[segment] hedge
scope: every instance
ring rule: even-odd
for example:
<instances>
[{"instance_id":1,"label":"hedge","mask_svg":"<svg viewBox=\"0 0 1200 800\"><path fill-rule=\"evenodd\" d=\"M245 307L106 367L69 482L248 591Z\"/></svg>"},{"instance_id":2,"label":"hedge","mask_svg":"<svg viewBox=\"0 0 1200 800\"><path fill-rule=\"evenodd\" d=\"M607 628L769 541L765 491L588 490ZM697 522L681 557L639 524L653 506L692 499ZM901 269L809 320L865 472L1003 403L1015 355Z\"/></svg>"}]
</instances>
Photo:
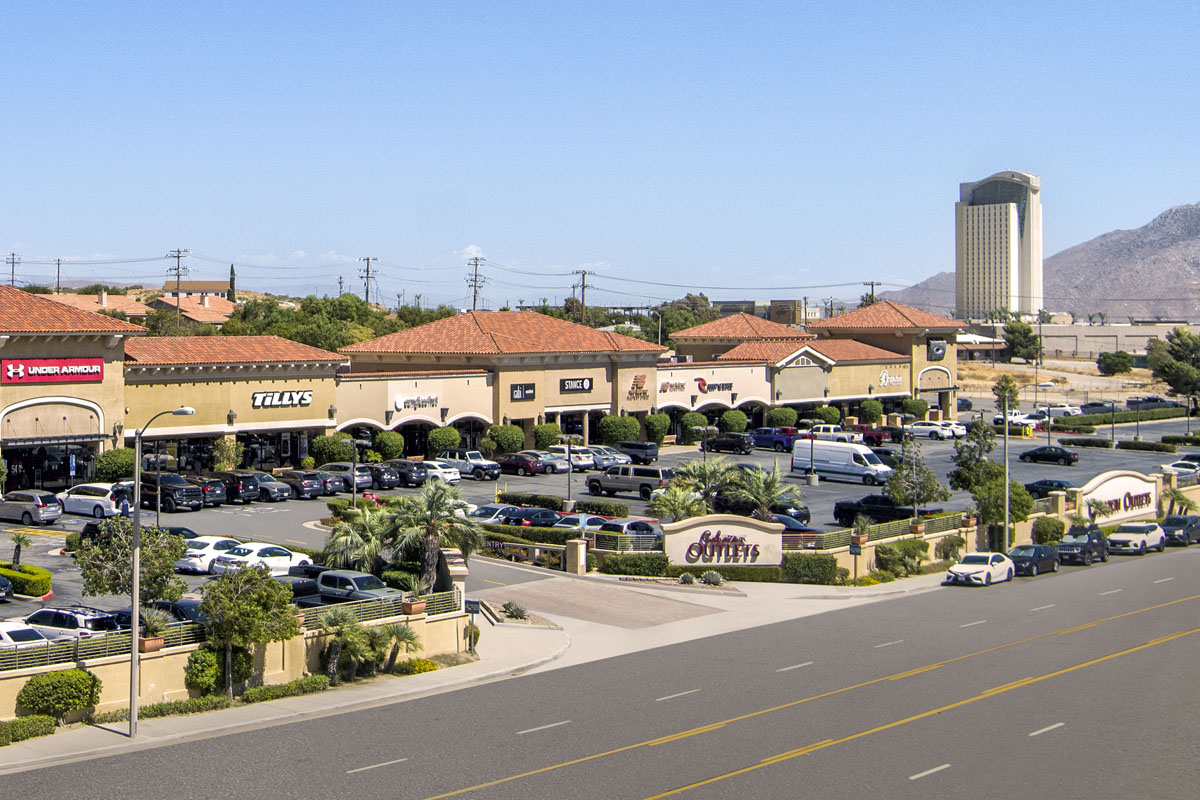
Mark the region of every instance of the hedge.
<instances>
[{"instance_id":1,"label":"hedge","mask_svg":"<svg viewBox=\"0 0 1200 800\"><path fill-rule=\"evenodd\" d=\"M508 527L516 527L514 526L489 526L489 523L482 526L486 530L485 539L489 541L497 541L507 543L527 545L533 545L537 543L529 539L512 535L502 531Z\"/></svg>"},{"instance_id":2,"label":"hedge","mask_svg":"<svg viewBox=\"0 0 1200 800\"><path fill-rule=\"evenodd\" d=\"M350 498L338 498L326 502L327 507L333 516L341 516L346 510L350 508ZM355 499L355 507L361 510L375 510L379 506L373 501L364 499L360 496Z\"/></svg>"},{"instance_id":3,"label":"hedge","mask_svg":"<svg viewBox=\"0 0 1200 800\"><path fill-rule=\"evenodd\" d=\"M1026 430L1033 426L1014 425L1010 425L1008 431L1010 436L1024 436ZM998 436L1002 436L1004 432L1004 425L993 425L992 429ZM1033 437L1036 438L1036 431Z\"/></svg>"},{"instance_id":4,"label":"hedge","mask_svg":"<svg viewBox=\"0 0 1200 800\"><path fill-rule=\"evenodd\" d=\"M598 570L604 574L644 576L664 576L669 565L667 556L663 553L624 553L605 557Z\"/></svg>"},{"instance_id":5,"label":"hedge","mask_svg":"<svg viewBox=\"0 0 1200 800\"><path fill-rule=\"evenodd\" d=\"M505 535L534 543L548 544L562 546L569 539L575 538L579 535L578 531L573 529L530 526L503 525L492 523L486 523L481 526L487 532Z\"/></svg>"},{"instance_id":6,"label":"hedge","mask_svg":"<svg viewBox=\"0 0 1200 800\"><path fill-rule=\"evenodd\" d=\"M11 583L15 594L38 597L48 594L52 588L52 575L48 570L29 564L22 563L17 570L13 569L10 561L0 561L0 575L8 579Z\"/></svg>"},{"instance_id":7,"label":"hedge","mask_svg":"<svg viewBox=\"0 0 1200 800\"><path fill-rule=\"evenodd\" d=\"M841 419L841 412L839 408L832 406L825 405L817 408L812 412L814 416L826 424L837 424Z\"/></svg>"},{"instance_id":8,"label":"hedge","mask_svg":"<svg viewBox=\"0 0 1200 800\"><path fill-rule=\"evenodd\" d=\"M31 676L18 693L16 699L17 707L29 710L35 714L44 714L60 719L70 712L94 706L99 700L102 682L95 674L83 669L74 668L60 671L40 673Z\"/></svg>"},{"instance_id":9,"label":"hedge","mask_svg":"<svg viewBox=\"0 0 1200 800\"><path fill-rule=\"evenodd\" d=\"M794 427L799 414L794 409L786 407L776 407L767 412L764 420L764 424L769 427Z\"/></svg>"},{"instance_id":10,"label":"hedge","mask_svg":"<svg viewBox=\"0 0 1200 800\"><path fill-rule=\"evenodd\" d=\"M719 419L718 426L722 432L740 433L745 432L748 422L746 414L738 409L732 409L724 412Z\"/></svg>"},{"instance_id":11,"label":"hedge","mask_svg":"<svg viewBox=\"0 0 1200 800\"><path fill-rule=\"evenodd\" d=\"M1053 431L1059 432L1083 434L1094 434L1096 431L1096 427L1091 425L1081 425L1068 422L1066 423L1055 422L1052 427Z\"/></svg>"},{"instance_id":12,"label":"hedge","mask_svg":"<svg viewBox=\"0 0 1200 800\"><path fill-rule=\"evenodd\" d=\"M1169 453L1176 453L1176 445L1159 442L1135 441L1123 441L1117 442L1116 449L1128 450L1158 452Z\"/></svg>"},{"instance_id":13,"label":"hedge","mask_svg":"<svg viewBox=\"0 0 1200 800\"><path fill-rule=\"evenodd\" d=\"M782 582L783 576L782 570L779 566L771 565L722 565L718 566L704 565L697 566L668 566L666 573L667 577L678 577L686 573L698 577L706 572L715 571L719 573L728 581L755 582Z\"/></svg>"},{"instance_id":14,"label":"hedge","mask_svg":"<svg viewBox=\"0 0 1200 800\"><path fill-rule=\"evenodd\" d=\"M614 446L622 441L628 441L637 440L641 426L639 420L634 417L610 415L602 417L597 425L597 432L602 442L607 445Z\"/></svg>"},{"instance_id":15,"label":"hedge","mask_svg":"<svg viewBox=\"0 0 1200 800\"><path fill-rule=\"evenodd\" d=\"M652 441L661 446L665 436L670 427L670 416L664 413L651 414L644 418L644 426L646 430L648 440Z\"/></svg>"},{"instance_id":16,"label":"hedge","mask_svg":"<svg viewBox=\"0 0 1200 800\"><path fill-rule=\"evenodd\" d=\"M678 444L684 445L693 444L698 441L701 437L693 428L698 427L708 426L708 419L702 413L691 411L685 413L680 420L680 432L677 437Z\"/></svg>"},{"instance_id":17,"label":"hedge","mask_svg":"<svg viewBox=\"0 0 1200 800\"><path fill-rule=\"evenodd\" d=\"M1053 545L1061 539L1065 531L1065 523L1055 517L1039 517L1034 522L1032 528L1032 541L1036 544Z\"/></svg>"},{"instance_id":18,"label":"hedge","mask_svg":"<svg viewBox=\"0 0 1200 800\"><path fill-rule=\"evenodd\" d=\"M1177 418L1186 416L1186 408L1167 408L1136 411L1119 411L1114 414L1093 414L1077 415L1070 417L1072 424L1093 425L1105 425L1114 422L1118 423L1155 420Z\"/></svg>"},{"instance_id":19,"label":"hedge","mask_svg":"<svg viewBox=\"0 0 1200 800\"><path fill-rule=\"evenodd\" d=\"M253 703L319 692L329 688L329 679L327 675L320 674L306 676L284 684L254 687L245 690L241 698L244 703Z\"/></svg>"},{"instance_id":20,"label":"hedge","mask_svg":"<svg viewBox=\"0 0 1200 800\"><path fill-rule=\"evenodd\" d=\"M825 585L834 585L837 580L837 561L835 557L827 554L809 553L786 553L783 559L782 570L789 582Z\"/></svg>"},{"instance_id":21,"label":"hedge","mask_svg":"<svg viewBox=\"0 0 1200 800\"><path fill-rule=\"evenodd\" d=\"M564 504L564 499L556 496L516 492L498 492L496 496L496 502L522 506L546 508L557 511L561 511Z\"/></svg>"},{"instance_id":22,"label":"hedge","mask_svg":"<svg viewBox=\"0 0 1200 800\"><path fill-rule=\"evenodd\" d=\"M68 534L65 538L64 549L68 552L74 552L78 550L79 544L82 536L80 532L73 532Z\"/></svg>"},{"instance_id":23,"label":"hedge","mask_svg":"<svg viewBox=\"0 0 1200 800\"><path fill-rule=\"evenodd\" d=\"M53 734L56 726L54 718L47 715L35 714L14 719L10 721L0 721L0 746L5 746L11 743Z\"/></svg>"},{"instance_id":24,"label":"hedge","mask_svg":"<svg viewBox=\"0 0 1200 800\"><path fill-rule=\"evenodd\" d=\"M630 513L628 504L614 501L592 500L576 500L575 509L578 513L617 517L628 517Z\"/></svg>"},{"instance_id":25,"label":"hedge","mask_svg":"<svg viewBox=\"0 0 1200 800\"><path fill-rule=\"evenodd\" d=\"M553 422L549 422L534 426L533 431L535 449L546 450L553 445L559 444L559 438L563 433L558 423Z\"/></svg>"},{"instance_id":26,"label":"hedge","mask_svg":"<svg viewBox=\"0 0 1200 800\"><path fill-rule=\"evenodd\" d=\"M1066 437L1060 439L1059 444L1065 447L1086 447L1110 449L1113 447L1113 442L1106 438L1092 437Z\"/></svg>"},{"instance_id":27,"label":"hedge","mask_svg":"<svg viewBox=\"0 0 1200 800\"><path fill-rule=\"evenodd\" d=\"M1200 446L1200 436L1194 435L1165 435L1161 437L1161 442L1169 444L1196 446Z\"/></svg>"},{"instance_id":28,"label":"hedge","mask_svg":"<svg viewBox=\"0 0 1200 800\"><path fill-rule=\"evenodd\" d=\"M396 664L392 670L393 674L402 675L411 675L438 670L438 663L431 660L418 658L413 658Z\"/></svg>"},{"instance_id":29,"label":"hedge","mask_svg":"<svg viewBox=\"0 0 1200 800\"><path fill-rule=\"evenodd\" d=\"M232 704L225 694L207 694L202 696L181 700L139 705L139 717L144 719L193 714L229 708ZM93 724L110 724L126 721L128 717L128 708L122 708L96 715L91 720Z\"/></svg>"}]
</instances>

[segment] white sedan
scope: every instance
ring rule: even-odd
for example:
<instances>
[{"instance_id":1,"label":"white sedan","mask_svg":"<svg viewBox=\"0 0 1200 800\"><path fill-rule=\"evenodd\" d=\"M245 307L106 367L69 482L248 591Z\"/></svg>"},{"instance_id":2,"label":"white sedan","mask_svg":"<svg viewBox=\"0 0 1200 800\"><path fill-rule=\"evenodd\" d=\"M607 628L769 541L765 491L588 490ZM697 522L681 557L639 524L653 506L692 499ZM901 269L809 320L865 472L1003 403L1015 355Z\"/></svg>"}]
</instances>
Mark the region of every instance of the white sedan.
<instances>
[{"instance_id":1,"label":"white sedan","mask_svg":"<svg viewBox=\"0 0 1200 800\"><path fill-rule=\"evenodd\" d=\"M989 585L994 582L1011 581L1015 571L1014 563L1004 554L980 552L966 555L956 564L949 568L945 581L952 584L981 585Z\"/></svg>"},{"instance_id":2,"label":"white sedan","mask_svg":"<svg viewBox=\"0 0 1200 800\"><path fill-rule=\"evenodd\" d=\"M967 428L962 424L955 421L946 420L938 423L952 438L965 438L967 435Z\"/></svg>"},{"instance_id":3,"label":"white sedan","mask_svg":"<svg viewBox=\"0 0 1200 800\"><path fill-rule=\"evenodd\" d=\"M267 566L272 575L286 575L290 567L307 565L311 564L311 558L305 555L295 553L277 545L260 542L249 542L235 547L212 559L209 571L218 575L247 566Z\"/></svg>"},{"instance_id":4,"label":"white sedan","mask_svg":"<svg viewBox=\"0 0 1200 800\"><path fill-rule=\"evenodd\" d=\"M0 649L24 649L49 645L49 640L43 634L21 621L0 621Z\"/></svg>"},{"instance_id":5,"label":"white sedan","mask_svg":"<svg viewBox=\"0 0 1200 800\"><path fill-rule=\"evenodd\" d=\"M491 524L498 524L502 518L520 510L517 506L493 503L480 506L466 514L469 518L480 524L490 523Z\"/></svg>"},{"instance_id":6,"label":"white sedan","mask_svg":"<svg viewBox=\"0 0 1200 800\"><path fill-rule=\"evenodd\" d=\"M226 537L212 536L198 536L187 541L185 553L183 557L175 561L175 568L184 572L205 573L210 572L212 563L216 557L242 545L240 541Z\"/></svg>"},{"instance_id":7,"label":"white sedan","mask_svg":"<svg viewBox=\"0 0 1200 800\"><path fill-rule=\"evenodd\" d=\"M1165 473L1171 473L1183 476L1190 476L1200 474L1200 464L1190 461L1181 460L1167 464L1161 465L1161 470Z\"/></svg>"},{"instance_id":8,"label":"white sedan","mask_svg":"<svg viewBox=\"0 0 1200 800\"><path fill-rule=\"evenodd\" d=\"M582 533L593 533L610 520L606 517L586 514L571 514L563 517L551 527L562 529L570 529Z\"/></svg>"},{"instance_id":9,"label":"white sedan","mask_svg":"<svg viewBox=\"0 0 1200 800\"><path fill-rule=\"evenodd\" d=\"M426 467L427 479L431 480L435 479L443 481L450 484L458 484L461 480L461 474L458 469L440 461L434 460L426 460L421 463Z\"/></svg>"},{"instance_id":10,"label":"white sedan","mask_svg":"<svg viewBox=\"0 0 1200 800\"><path fill-rule=\"evenodd\" d=\"M1165 533L1159 524L1152 522L1144 523L1126 523L1121 525L1112 533L1108 537L1109 550L1113 553L1132 553L1143 555L1150 549L1154 549L1160 552L1164 551L1166 540Z\"/></svg>"}]
</instances>

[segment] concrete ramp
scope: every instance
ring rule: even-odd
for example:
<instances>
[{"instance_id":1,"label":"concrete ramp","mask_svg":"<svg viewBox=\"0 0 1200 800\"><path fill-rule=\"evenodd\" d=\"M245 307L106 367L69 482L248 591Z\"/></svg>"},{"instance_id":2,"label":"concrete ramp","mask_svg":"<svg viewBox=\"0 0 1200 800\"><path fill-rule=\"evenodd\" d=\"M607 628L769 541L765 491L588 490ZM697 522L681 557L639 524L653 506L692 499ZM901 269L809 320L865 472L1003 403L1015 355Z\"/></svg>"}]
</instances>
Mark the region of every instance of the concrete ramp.
<instances>
[{"instance_id":1,"label":"concrete ramp","mask_svg":"<svg viewBox=\"0 0 1200 800\"><path fill-rule=\"evenodd\" d=\"M496 604L512 601L538 613L566 617L629 629L640 629L720 613L720 609L638 591L636 587L567 578L556 578L486 590L472 595Z\"/></svg>"}]
</instances>

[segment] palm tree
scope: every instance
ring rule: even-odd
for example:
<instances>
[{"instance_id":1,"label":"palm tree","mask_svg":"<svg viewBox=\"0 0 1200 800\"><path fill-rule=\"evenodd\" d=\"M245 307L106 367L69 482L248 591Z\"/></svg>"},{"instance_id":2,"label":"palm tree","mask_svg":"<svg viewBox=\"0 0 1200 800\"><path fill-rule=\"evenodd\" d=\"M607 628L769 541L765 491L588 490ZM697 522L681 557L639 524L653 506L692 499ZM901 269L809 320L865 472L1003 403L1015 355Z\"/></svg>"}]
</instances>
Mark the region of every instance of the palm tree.
<instances>
[{"instance_id":1,"label":"palm tree","mask_svg":"<svg viewBox=\"0 0 1200 800\"><path fill-rule=\"evenodd\" d=\"M1168 516L1174 514L1177 506L1181 513L1189 513L1194 512L1197 508L1197 503L1185 494L1183 491L1176 487L1166 489L1163 493L1163 498L1169 500Z\"/></svg>"},{"instance_id":2,"label":"palm tree","mask_svg":"<svg viewBox=\"0 0 1200 800\"><path fill-rule=\"evenodd\" d=\"M336 684L340 679L340 667L344 654L350 655L359 660L366 649L366 636L363 625L349 609L343 606L338 606L320 615L319 622L321 631L329 636L327 673L331 683Z\"/></svg>"},{"instance_id":3,"label":"palm tree","mask_svg":"<svg viewBox=\"0 0 1200 800\"><path fill-rule=\"evenodd\" d=\"M734 479L734 467L724 456L711 459L692 461L685 464L677 470L673 483L697 494L711 513L714 508L714 500L719 491L729 489Z\"/></svg>"},{"instance_id":4,"label":"palm tree","mask_svg":"<svg viewBox=\"0 0 1200 800\"><path fill-rule=\"evenodd\" d=\"M751 502L754 507L751 517L764 521L772 521L771 507L794 498L796 494L793 488L784 484L782 476L777 466L769 472L762 469L741 470L730 492L734 498Z\"/></svg>"},{"instance_id":5,"label":"palm tree","mask_svg":"<svg viewBox=\"0 0 1200 800\"><path fill-rule=\"evenodd\" d=\"M390 515L381 510L364 509L349 521L342 521L335 526L327 540L325 548L330 566L365 571L377 576L381 575L390 557L394 556L398 543L397 534Z\"/></svg>"},{"instance_id":6,"label":"palm tree","mask_svg":"<svg viewBox=\"0 0 1200 800\"><path fill-rule=\"evenodd\" d=\"M390 647L384 671L390 672L394 667L401 648L407 653L422 649L419 635L407 622L399 622L377 627L387 635Z\"/></svg>"},{"instance_id":7,"label":"palm tree","mask_svg":"<svg viewBox=\"0 0 1200 800\"><path fill-rule=\"evenodd\" d=\"M29 535L23 532L14 532L9 535L14 547L11 566L12 570L19 570L20 565L21 553L23 547L28 547L32 545L32 541Z\"/></svg>"},{"instance_id":8,"label":"palm tree","mask_svg":"<svg viewBox=\"0 0 1200 800\"><path fill-rule=\"evenodd\" d=\"M1090 518L1093 523L1100 519L1110 516L1113 512L1108 504L1094 498L1087 501L1086 507Z\"/></svg>"},{"instance_id":9,"label":"palm tree","mask_svg":"<svg viewBox=\"0 0 1200 800\"><path fill-rule=\"evenodd\" d=\"M457 514L462 507L458 489L441 481L427 481L413 501L398 508L392 524L402 547L418 546L421 554L422 575L431 585L436 582L439 551L442 546L460 547L467 545L471 550L482 546L483 536L481 528L474 520Z\"/></svg>"},{"instance_id":10,"label":"palm tree","mask_svg":"<svg viewBox=\"0 0 1200 800\"><path fill-rule=\"evenodd\" d=\"M694 492L680 485L670 485L663 492L652 498L649 504L649 512L660 519L665 519L669 517L671 522L677 522L681 520L706 514L708 508L703 500Z\"/></svg>"}]
</instances>

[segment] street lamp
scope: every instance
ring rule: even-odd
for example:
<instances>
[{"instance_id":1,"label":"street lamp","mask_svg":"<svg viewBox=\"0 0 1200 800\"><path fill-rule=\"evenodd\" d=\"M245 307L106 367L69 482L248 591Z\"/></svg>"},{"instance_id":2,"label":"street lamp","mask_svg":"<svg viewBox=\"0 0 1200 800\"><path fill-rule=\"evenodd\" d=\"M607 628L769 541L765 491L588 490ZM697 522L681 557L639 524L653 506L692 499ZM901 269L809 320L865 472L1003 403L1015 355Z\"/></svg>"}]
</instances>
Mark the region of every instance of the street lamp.
<instances>
[{"instance_id":1,"label":"street lamp","mask_svg":"<svg viewBox=\"0 0 1200 800\"><path fill-rule=\"evenodd\" d=\"M351 495L351 500L350 509L357 509L356 500L357 474L358 447L370 447L372 443L364 439L350 439L353 447L352 464L352 468L350 472Z\"/></svg>"},{"instance_id":2,"label":"street lamp","mask_svg":"<svg viewBox=\"0 0 1200 800\"><path fill-rule=\"evenodd\" d=\"M566 444L568 465L567 476L567 499L569 502L572 498L572 480L574 469L572 459L572 444L582 444L583 436L576 434L558 434L557 441Z\"/></svg>"},{"instance_id":3,"label":"street lamp","mask_svg":"<svg viewBox=\"0 0 1200 800\"><path fill-rule=\"evenodd\" d=\"M162 411L154 415L135 435L135 466L133 494L132 541L131 612L130 634L131 638L129 733L130 738L136 737L139 690L139 664L138 633L140 625L140 562L141 528L140 516L141 500L142 438L145 432L156 419L164 415L195 415L195 408L183 406L178 408Z\"/></svg>"}]
</instances>

